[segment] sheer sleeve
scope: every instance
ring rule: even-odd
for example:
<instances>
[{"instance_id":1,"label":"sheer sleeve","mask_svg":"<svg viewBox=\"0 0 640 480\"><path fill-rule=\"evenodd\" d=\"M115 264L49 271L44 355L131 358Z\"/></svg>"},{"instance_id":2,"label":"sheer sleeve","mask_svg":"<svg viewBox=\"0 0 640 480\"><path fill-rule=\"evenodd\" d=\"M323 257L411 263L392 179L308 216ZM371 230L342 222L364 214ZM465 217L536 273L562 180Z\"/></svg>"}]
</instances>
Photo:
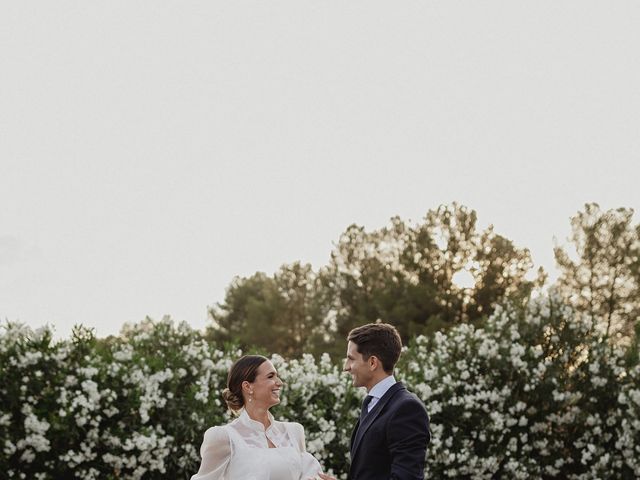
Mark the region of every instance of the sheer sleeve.
<instances>
[{"instance_id":1,"label":"sheer sleeve","mask_svg":"<svg viewBox=\"0 0 640 480\"><path fill-rule=\"evenodd\" d=\"M298 448L300 452L306 452L305 439L304 428L301 424L293 422L288 423L290 433L292 437L291 440Z\"/></svg>"},{"instance_id":2,"label":"sheer sleeve","mask_svg":"<svg viewBox=\"0 0 640 480\"><path fill-rule=\"evenodd\" d=\"M289 423L289 430L293 437L291 440L296 443L300 452L303 474L302 478L316 477L319 473L322 473L322 467L316 458L306 451L304 428L300 423Z\"/></svg>"},{"instance_id":3,"label":"sheer sleeve","mask_svg":"<svg viewBox=\"0 0 640 480\"><path fill-rule=\"evenodd\" d=\"M205 433L202 445L200 451L202 459L198 473L192 476L190 480L223 480L225 472L231 457L231 445L229 435L224 427L217 426L208 429Z\"/></svg>"}]
</instances>

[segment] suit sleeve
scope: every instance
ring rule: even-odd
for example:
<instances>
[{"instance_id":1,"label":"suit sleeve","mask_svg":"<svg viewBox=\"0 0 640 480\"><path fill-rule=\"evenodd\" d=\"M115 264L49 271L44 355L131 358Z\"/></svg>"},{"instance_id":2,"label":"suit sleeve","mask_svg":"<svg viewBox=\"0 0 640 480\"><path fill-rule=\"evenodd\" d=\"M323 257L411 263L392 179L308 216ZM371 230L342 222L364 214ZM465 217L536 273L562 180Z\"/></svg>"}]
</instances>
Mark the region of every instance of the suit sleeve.
<instances>
[{"instance_id":1,"label":"suit sleeve","mask_svg":"<svg viewBox=\"0 0 640 480\"><path fill-rule=\"evenodd\" d=\"M395 480L423 480L426 455L426 448L430 440L429 421L427 413L423 405L417 400L412 399L401 403L390 419L387 430L387 440L391 458L390 479Z\"/></svg>"}]
</instances>

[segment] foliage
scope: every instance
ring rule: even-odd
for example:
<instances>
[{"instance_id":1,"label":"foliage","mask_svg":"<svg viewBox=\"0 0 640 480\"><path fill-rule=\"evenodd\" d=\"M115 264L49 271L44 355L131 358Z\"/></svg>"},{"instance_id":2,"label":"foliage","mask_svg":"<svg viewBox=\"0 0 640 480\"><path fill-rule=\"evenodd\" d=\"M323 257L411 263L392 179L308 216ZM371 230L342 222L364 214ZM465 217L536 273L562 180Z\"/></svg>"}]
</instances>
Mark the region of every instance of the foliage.
<instances>
[{"instance_id":1,"label":"foliage","mask_svg":"<svg viewBox=\"0 0 640 480\"><path fill-rule=\"evenodd\" d=\"M607 345L584 314L577 313L557 295L544 295L524 306L516 301L498 309L481 327L463 323L432 337L418 336L405 350L396 374L423 399L431 416L433 436L427 459L427 478L559 478L578 479L615 478L630 479L640 477L640 373L636 342L625 350ZM223 351L183 323L177 325L167 318L159 322L148 320L124 329L121 336L97 340L89 330L79 328L69 340L54 342L48 328L33 331L16 324L6 324L0 340L0 471L10 478L59 479L187 479L198 469L198 450L205 428L230 421L219 396L232 361L243 353L230 346ZM273 409L275 417L299 421L306 427L308 450L340 478L346 478L349 439L362 395L326 354L317 361L310 354L288 361L276 354L271 358L287 384L281 405Z\"/></svg>"},{"instance_id":2,"label":"foliage","mask_svg":"<svg viewBox=\"0 0 640 480\"><path fill-rule=\"evenodd\" d=\"M555 247L555 256L562 273L558 281L558 287L575 309L590 315L594 322L594 328L600 329L606 339L613 339L615 344L624 341L628 342L633 333L635 322L640 316L640 225L632 226L633 210L624 208L602 211L597 203L585 204L585 209L572 218L572 234L570 238L574 248L573 253L561 247Z\"/></svg>"},{"instance_id":3,"label":"foliage","mask_svg":"<svg viewBox=\"0 0 640 480\"><path fill-rule=\"evenodd\" d=\"M284 265L271 277L259 272L247 278L235 278L227 291L223 302L208 309L214 326L208 330L208 336L218 342L234 342L244 347L259 346L267 350L276 351L289 358L299 356L304 352L320 353L315 347L320 343L318 339L319 331L324 316L323 305L320 300L321 290L319 280L316 274L308 264L295 263L290 265Z\"/></svg>"},{"instance_id":4,"label":"foliage","mask_svg":"<svg viewBox=\"0 0 640 480\"><path fill-rule=\"evenodd\" d=\"M272 276L257 273L247 278L236 278L228 288L224 301L209 309L213 324L209 335L217 341L234 341L245 347L257 345L271 351L278 351L286 357L298 356L305 352L317 355L327 351L336 359L345 354L342 340L353 327L380 319L394 324L404 337L426 334L464 322L476 322L490 315L498 303L518 297L526 300L534 284L524 277L533 266L528 250L518 248L509 240L495 233L492 226L483 231L476 229L476 212L454 203L428 212L421 223L412 225L397 217L392 218L389 226L368 233L362 226L352 225L340 236L327 265L314 272L311 266L298 263L284 266ZM459 274L465 274L473 280L470 286L459 285Z\"/></svg>"},{"instance_id":5,"label":"foliage","mask_svg":"<svg viewBox=\"0 0 640 480\"><path fill-rule=\"evenodd\" d=\"M183 323L176 327L168 318L156 324L149 319L137 325L126 327L120 337L97 340L89 330L77 329L70 341L53 343L48 327L32 332L16 324L8 324L0 342L1 376L2 382L0 416L4 421L0 430L4 453L0 461L0 468L11 478L66 478L96 479L101 478L158 478L161 474L173 478L186 477L177 473L197 469L198 453L193 441L210 423L224 421L221 401L209 391L220 391L230 364L229 357L209 346L198 333Z\"/></svg>"},{"instance_id":6,"label":"foliage","mask_svg":"<svg viewBox=\"0 0 640 480\"><path fill-rule=\"evenodd\" d=\"M345 338L348 332L356 326L381 319L395 325L405 338L423 333L429 333L464 322L474 322L491 314L497 304L515 295L526 296L534 285L524 278L533 265L528 250L516 248L511 241L495 233L492 226L483 232L476 229L476 212L454 203L427 212L423 222L413 226L397 217L392 218L390 226L367 233L363 227L352 225L341 237L332 255L331 262L323 272L325 282L333 293L334 323L339 338ZM461 286L455 277L464 272L473 279L473 286Z\"/></svg>"},{"instance_id":7,"label":"foliage","mask_svg":"<svg viewBox=\"0 0 640 480\"><path fill-rule=\"evenodd\" d=\"M462 324L445 334L437 333L431 340L420 336L404 357L404 377L424 400L431 415L434 439L429 451L428 478L558 478L579 479L612 478L631 479L640 476L640 416L640 368L621 348L609 349L591 328L591 320L585 315L577 314L554 293L531 302L525 309L511 306L498 309L482 329Z\"/></svg>"}]
</instances>

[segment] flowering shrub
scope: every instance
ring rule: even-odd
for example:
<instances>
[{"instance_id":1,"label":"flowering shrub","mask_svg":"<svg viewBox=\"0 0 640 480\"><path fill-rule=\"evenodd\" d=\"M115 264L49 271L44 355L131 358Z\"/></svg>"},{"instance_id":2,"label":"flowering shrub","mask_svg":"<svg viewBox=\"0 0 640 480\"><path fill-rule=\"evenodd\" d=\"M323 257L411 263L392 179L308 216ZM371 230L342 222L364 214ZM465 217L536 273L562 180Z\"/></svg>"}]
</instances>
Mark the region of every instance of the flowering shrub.
<instances>
[{"instance_id":1,"label":"flowering shrub","mask_svg":"<svg viewBox=\"0 0 640 480\"><path fill-rule=\"evenodd\" d=\"M524 308L502 307L480 328L464 324L430 338L418 337L405 349L396 375L423 399L431 416L433 437L427 456L427 478L559 478L580 479L640 477L640 369L637 356L600 342L589 320L576 315L556 298L545 296ZM232 347L220 348L207 341L200 332L166 318L159 322L146 321L126 328L118 338L97 339L88 331L78 327L70 340L54 342L48 327L34 331L16 324L6 324L0 338L0 470L6 478L51 479L185 479L198 470L200 441L207 427L230 421L220 398L230 364L243 353ZM273 409L276 418L298 421L305 426L308 451L316 455L327 470L346 479L349 440L363 393L352 388L349 377L326 354L317 361L310 355L288 361L274 354L272 360L286 384L281 404Z\"/></svg>"},{"instance_id":2,"label":"flowering shrub","mask_svg":"<svg viewBox=\"0 0 640 480\"><path fill-rule=\"evenodd\" d=\"M230 357L213 348L185 324L175 326L169 319L156 323L147 321L126 330L120 338L98 341L86 330L76 329L72 341L53 343L48 328L33 332L15 325L8 325L0 341L1 374L0 435L3 450L0 467L11 478L80 478L84 479L111 478L174 478L196 469L199 461L197 440L208 425L225 421L220 399L210 391L218 391L226 379L226 373L231 363Z\"/></svg>"},{"instance_id":3,"label":"flowering shrub","mask_svg":"<svg viewBox=\"0 0 640 480\"><path fill-rule=\"evenodd\" d=\"M594 333L593 322L588 318L576 315L552 295L531 302L525 310L513 308L498 309L482 329L463 324L444 334L438 333L430 340L420 336L403 357L402 379L423 399L431 416L433 439L428 451L427 478L565 478L569 479L640 478L640 371L638 365L629 365L624 351L603 343Z\"/></svg>"}]
</instances>

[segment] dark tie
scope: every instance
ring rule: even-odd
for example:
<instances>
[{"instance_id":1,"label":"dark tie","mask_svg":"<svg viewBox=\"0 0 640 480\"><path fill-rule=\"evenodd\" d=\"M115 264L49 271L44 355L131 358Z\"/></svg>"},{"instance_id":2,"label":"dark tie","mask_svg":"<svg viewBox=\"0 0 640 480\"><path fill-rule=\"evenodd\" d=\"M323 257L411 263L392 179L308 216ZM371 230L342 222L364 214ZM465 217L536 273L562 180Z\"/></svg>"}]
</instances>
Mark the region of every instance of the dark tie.
<instances>
[{"instance_id":1,"label":"dark tie","mask_svg":"<svg viewBox=\"0 0 640 480\"><path fill-rule=\"evenodd\" d=\"M368 413L368 406L371 401L374 397L370 395L367 395L364 400L362 406L362 408L360 418L360 423L362 423Z\"/></svg>"}]
</instances>

